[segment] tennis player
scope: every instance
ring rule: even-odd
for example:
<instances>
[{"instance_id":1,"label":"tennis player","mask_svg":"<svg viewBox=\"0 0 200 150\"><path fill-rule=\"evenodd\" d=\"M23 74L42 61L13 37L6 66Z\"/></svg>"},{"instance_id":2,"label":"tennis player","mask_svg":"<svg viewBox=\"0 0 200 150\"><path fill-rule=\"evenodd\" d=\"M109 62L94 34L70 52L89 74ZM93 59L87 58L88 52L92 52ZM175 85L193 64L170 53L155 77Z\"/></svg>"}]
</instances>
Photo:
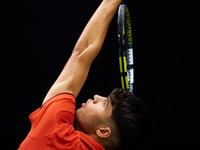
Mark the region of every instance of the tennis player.
<instances>
[{"instance_id":1,"label":"tennis player","mask_svg":"<svg viewBox=\"0 0 200 150\"><path fill-rule=\"evenodd\" d=\"M144 148L151 138L151 122L146 112L146 110L140 99L136 97L128 91L118 88L113 90L110 95L106 97L95 95L93 99L88 99L86 103L82 103L82 107L76 110L76 102L75 100L81 89L87 77L91 64L101 49L110 23L122 0L103 0L98 8L86 26L75 46L71 56L57 79L48 92L43 102L42 106L32 113L29 117L32 125L30 131L25 139L17 150L96 150L131 149L135 150ZM76 120L78 130L75 130L73 126L74 120Z\"/></svg>"}]
</instances>

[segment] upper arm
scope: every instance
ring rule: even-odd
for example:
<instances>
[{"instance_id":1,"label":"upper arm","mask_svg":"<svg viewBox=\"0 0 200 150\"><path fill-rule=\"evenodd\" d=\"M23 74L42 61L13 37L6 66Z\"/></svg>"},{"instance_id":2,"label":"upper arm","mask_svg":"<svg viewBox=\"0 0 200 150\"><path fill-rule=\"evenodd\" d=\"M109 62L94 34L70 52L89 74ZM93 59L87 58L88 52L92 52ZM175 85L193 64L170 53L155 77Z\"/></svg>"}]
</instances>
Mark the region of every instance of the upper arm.
<instances>
[{"instance_id":1,"label":"upper arm","mask_svg":"<svg viewBox=\"0 0 200 150\"><path fill-rule=\"evenodd\" d=\"M62 71L57 79L48 92L43 102L44 103L50 98L56 95L57 94L64 92L67 92L73 94L76 98L80 91L86 79L92 62L87 54L81 53L74 51L64 67Z\"/></svg>"}]
</instances>

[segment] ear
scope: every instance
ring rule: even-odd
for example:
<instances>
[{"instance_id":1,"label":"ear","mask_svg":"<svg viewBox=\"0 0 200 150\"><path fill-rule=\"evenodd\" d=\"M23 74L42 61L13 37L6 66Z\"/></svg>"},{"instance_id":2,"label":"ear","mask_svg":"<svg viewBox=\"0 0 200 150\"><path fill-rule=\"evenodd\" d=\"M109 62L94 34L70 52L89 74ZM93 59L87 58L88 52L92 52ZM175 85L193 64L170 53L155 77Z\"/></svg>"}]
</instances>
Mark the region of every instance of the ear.
<instances>
[{"instance_id":1,"label":"ear","mask_svg":"<svg viewBox=\"0 0 200 150\"><path fill-rule=\"evenodd\" d=\"M111 131L109 127L102 127L104 128L100 128L96 130L96 133L98 137L103 138L107 138L111 135Z\"/></svg>"}]
</instances>

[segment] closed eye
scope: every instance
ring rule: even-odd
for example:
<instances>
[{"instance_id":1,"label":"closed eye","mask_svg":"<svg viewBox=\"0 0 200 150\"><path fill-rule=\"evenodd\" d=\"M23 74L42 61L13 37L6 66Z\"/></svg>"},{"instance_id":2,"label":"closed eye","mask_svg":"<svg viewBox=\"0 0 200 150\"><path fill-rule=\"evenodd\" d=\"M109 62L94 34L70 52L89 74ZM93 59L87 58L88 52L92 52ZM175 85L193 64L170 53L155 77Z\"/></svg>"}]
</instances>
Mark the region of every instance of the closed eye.
<instances>
[{"instance_id":1,"label":"closed eye","mask_svg":"<svg viewBox=\"0 0 200 150\"><path fill-rule=\"evenodd\" d=\"M108 105L109 99L108 97L107 100L104 104L103 102L103 106L106 107Z\"/></svg>"}]
</instances>

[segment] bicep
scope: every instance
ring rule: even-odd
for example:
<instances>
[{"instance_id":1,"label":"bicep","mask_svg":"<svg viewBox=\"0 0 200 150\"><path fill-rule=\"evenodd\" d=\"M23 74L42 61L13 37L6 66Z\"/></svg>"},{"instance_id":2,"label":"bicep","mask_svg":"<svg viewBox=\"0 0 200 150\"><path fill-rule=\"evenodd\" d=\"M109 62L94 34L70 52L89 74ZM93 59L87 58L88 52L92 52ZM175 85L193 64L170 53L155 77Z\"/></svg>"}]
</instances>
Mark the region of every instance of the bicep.
<instances>
[{"instance_id":1,"label":"bicep","mask_svg":"<svg viewBox=\"0 0 200 150\"><path fill-rule=\"evenodd\" d=\"M80 53L73 52L71 56L65 66L57 79L50 89L45 98L43 102L44 103L50 98L57 94L64 92L68 92L72 94L76 97L80 91L87 77L91 63L92 61L83 54L78 54Z\"/></svg>"}]
</instances>

